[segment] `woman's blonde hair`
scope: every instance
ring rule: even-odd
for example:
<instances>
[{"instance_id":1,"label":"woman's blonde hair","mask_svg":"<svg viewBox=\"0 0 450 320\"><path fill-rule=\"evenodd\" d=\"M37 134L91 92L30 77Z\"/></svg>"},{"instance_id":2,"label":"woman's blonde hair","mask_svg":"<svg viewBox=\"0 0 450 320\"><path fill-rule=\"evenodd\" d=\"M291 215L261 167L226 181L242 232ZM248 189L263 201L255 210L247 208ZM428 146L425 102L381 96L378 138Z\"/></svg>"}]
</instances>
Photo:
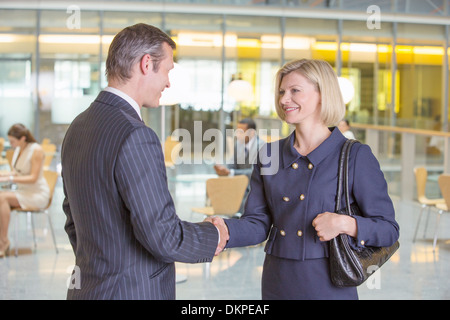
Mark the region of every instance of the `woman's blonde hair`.
<instances>
[{"instance_id":1,"label":"woman's blonde hair","mask_svg":"<svg viewBox=\"0 0 450 320\"><path fill-rule=\"evenodd\" d=\"M344 118L346 110L336 74L328 62L322 60L308 59L302 59L286 63L277 73L275 87L275 104L277 113L281 120L285 121L285 113L280 101L280 86L284 76L292 72L298 72L312 83L320 94L321 98L321 118L324 124L328 126L334 126Z\"/></svg>"}]
</instances>

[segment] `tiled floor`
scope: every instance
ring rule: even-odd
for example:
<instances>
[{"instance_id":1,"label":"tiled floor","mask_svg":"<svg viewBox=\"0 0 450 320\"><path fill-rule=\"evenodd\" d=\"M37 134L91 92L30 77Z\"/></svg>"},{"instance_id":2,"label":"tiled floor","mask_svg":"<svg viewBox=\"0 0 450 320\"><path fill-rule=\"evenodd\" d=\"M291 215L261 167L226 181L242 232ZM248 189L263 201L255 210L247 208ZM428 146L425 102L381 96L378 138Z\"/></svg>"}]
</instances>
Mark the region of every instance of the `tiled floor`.
<instances>
[{"instance_id":1,"label":"tiled floor","mask_svg":"<svg viewBox=\"0 0 450 320\"><path fill-rule=\"evenodd\" d=\"M435 252L432 251L432 238L434 230L436 213L431 214L426 238L422 239L423 231L419 231L419 238L414 245L412 241L415 226L420 209L418 203L405 203L394 199L399 224L401 228L400 249L386 265L367 283L358 288L360 299L450 299L450 278L447 273L450 268L450 217L445 216L441 219L440 238ZM59 254L55 252L45 217L41 216L35 217L38 241L36 251L32 247L32 237L29 220L24 216L20 216L19 257L13 255L0 259L0 299L65 299L66 291L66 283L74 263L74 256L63 227L66 220L61 208L63 198L61 184L59 180L51 211L58 244ZM181 280L185 276L186 280L177 284L177 299L183 300L208 299L218 300L225 299L261 299L260 283L264 254L262 245L254 247L231 249L216 257L210 265L200 264L177 264L177 274ZM184 220L201 221L202 217L190 214L191 206L203 206L205 198L204 183L205 174L213 174L210 168L197 165L185 166L177 169L178 182L174 182L175 170L169 170L170 188L175 200L179 216ZM14 216L11 220L10 233L11 242L14 237ZM202 174L196 179L187 179L191 173Z\"/></svg>"}]
</instances>

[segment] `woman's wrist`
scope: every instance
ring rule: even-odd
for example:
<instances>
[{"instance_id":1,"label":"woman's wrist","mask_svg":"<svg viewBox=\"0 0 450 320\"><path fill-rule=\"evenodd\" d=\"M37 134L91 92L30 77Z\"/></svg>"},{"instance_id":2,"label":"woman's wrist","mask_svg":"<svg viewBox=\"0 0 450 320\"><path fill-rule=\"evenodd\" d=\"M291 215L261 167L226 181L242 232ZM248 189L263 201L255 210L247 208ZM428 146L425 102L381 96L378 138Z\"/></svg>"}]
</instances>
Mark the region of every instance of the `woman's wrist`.
<instances>
[{"instance_id":1,"label":"woman's wrist","mask_svg":"<svg viewBox=\"0 0 450 320\"><path fill-rule=\"evenodd\" d=\"M346 215L340 215L342 222L341 220L342 232L340 233L343 233L355 238L357 237L357 226L356 219L350 216Z\"/></svg>"}]
</instances>

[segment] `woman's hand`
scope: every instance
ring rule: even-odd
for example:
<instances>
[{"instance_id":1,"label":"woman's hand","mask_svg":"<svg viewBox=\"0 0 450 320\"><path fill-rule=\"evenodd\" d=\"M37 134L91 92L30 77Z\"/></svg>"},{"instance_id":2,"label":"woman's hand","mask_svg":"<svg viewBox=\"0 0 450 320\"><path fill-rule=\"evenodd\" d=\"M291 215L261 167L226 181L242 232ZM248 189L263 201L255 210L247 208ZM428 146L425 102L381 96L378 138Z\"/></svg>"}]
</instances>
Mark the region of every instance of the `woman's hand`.
<instances>
[{"instance_id":1,"label":"woman's hand","mask_svg":"<svg viewBox=\"0 0 450 320\"><path fill-rule=\"evenodd\" d=\"M312 223L312 224L316 231L320 241L328 241L343 233L353 237L357 237L357 225L355 219L347 215L342 215L334 213L329 212L325 212L316 216Z\"/></svg>"},{"instance_id":2,"label":"woman's hand","mask_svg":"<svg viewBox=\"0 0 450 320\"><path fill-rule=\"evenodd\" d=\"M229 233L228 228L223 218L214 216L210 217L207 217L204 221L210 222L210 223L214 224L219 232L220 241L216 250L215 255L216 256L221 252L223 251L229 239Z\"/></svg>"}]
</instances>

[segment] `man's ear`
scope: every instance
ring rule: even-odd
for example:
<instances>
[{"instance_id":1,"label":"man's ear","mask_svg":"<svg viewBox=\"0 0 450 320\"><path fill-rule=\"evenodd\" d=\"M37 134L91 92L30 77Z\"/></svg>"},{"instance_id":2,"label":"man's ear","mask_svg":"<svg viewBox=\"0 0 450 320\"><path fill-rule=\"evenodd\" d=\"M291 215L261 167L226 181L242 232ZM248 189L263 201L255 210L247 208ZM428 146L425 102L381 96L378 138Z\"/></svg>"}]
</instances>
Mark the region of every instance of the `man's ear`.
<instances>
[{"instance_id":1,"label":"man's ear","mask_svg":"<svg viewBox=\"0 0 450 320\"><path fill-rule=\"evenodd\" d=\"M142 58L140 63L140 67L141 71L144 75L148 74L152 67L152 62L151 57L149 54L145 54Z\"/></svg>"}]
</instances>

